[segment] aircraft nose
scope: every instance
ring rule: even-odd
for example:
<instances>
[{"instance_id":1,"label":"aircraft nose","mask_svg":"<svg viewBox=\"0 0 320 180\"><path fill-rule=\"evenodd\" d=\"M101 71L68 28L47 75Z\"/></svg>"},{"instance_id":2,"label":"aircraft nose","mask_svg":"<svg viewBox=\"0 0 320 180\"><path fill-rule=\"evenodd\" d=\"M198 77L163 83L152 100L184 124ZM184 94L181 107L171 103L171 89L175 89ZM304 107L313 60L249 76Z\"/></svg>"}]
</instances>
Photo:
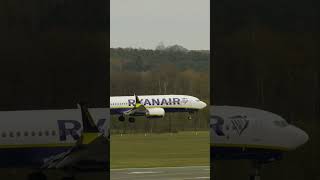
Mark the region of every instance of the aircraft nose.
<instances>
[{"instance_id":1,"label":"aircraft nose","mask_svg":"<svg viewBox=\"0 0 320 180\"><path fill-rule=\"evenodd\" d=\"M206 107L207 105L205 102L201 101L199 103L199 108L202 109Z\"/></svg>"},{"instance_id":2,"label":"aircraft nose","mask_svg":"<svg viewBox=\"0 0 320 180\"><path fill-rule=\"evenodd\" d=\"M302 145L306 143L309 139L309 138L308 134L304 131L300 129L300 132L296 135L298 136L297 139L299 141L300 145Z\"/></svg>"},{"instance_id":3,"label":"aircraft nose","mask_svg":"<svg viewBox=\"0 0 320 180\"><path fill-rule=\"evenodd\" d=\"M295 148L296 148L306 143L309 139L309 138L308 134L304 131L296 127L294 127L294 131L295 131L293 138L294 136L293 141L295 142L294 145L295 143Z\"/></svg>"}]
</instances>

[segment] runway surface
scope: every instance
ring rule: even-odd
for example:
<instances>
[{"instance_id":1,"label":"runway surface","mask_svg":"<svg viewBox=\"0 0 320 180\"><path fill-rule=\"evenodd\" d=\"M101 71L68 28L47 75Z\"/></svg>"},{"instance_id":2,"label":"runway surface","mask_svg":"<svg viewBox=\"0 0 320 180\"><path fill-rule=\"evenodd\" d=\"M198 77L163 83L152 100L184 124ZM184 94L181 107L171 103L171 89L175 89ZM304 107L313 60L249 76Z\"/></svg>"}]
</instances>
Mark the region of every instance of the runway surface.
<instances>
[{"instance_id":1,"label":"runway surface","mask_svg":"<svg viewBox=\"0 0 320 180\"><path fill-rule=\"evenodd\" d=\"M210 179L210 170L209 166L188 166L184 167L168 167L146 168L139 168L117 169L111 169L111 180L166 180L206 180Z\"/></svg>"}]
</instances>

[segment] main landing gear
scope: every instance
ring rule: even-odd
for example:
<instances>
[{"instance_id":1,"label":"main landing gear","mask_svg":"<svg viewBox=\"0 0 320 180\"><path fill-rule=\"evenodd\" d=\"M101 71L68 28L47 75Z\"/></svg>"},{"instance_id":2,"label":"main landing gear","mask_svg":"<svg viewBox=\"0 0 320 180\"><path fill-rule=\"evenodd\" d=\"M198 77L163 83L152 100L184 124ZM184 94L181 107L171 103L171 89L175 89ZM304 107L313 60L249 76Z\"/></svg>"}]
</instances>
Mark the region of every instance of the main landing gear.
<instances>
[{"instance_id":1,"label":"main landing gear","mask_svg":"<svg viewBox=\"0 0 320 180\"><path fill-rule=\"evenodd\" d=\"M135 118L131 117L130 116L128 120L130 123L134 123L135 122Z\"/></svg>"},{"instance_id":2,"label":"main landing gear","mask_svg":"<svg viewBox=\"0 0 320 180\"><path fill-rule=\"evenodd\" d=\"M253 161L252 163L253 171L249 176L249 180L260 180L261 178L261 170L263 163L258 161Z\"/></svg>"},{"instance_id":3,"label":"main landing gear","mask_svg":"<svg viewBox=\"0 0 320 180\"><path fill-rule=\"evenodd\" d=\"M119 116L118 120L119 118L119 122L120 120L121 122L125 121L125 117L123 116Z\"/></svg>"},{"instance_id":4,"label":"main landing gear","mask_svg":"<svg viewBox=\"0 0 320 180\"><path fill-rule=\"evenodd\" d=\"M134 123L135 122L135 118L133 117L129 117L128 121L131 123ZM122 122L124 122L125 121L125 117L123 116L119 116L118 120Z\"/></svg>"},{"instance_id":5,"label":"main landing gear","mask_svg":"<svg viewBox=\"0 0 320 180\"><path fill-rule=\"evenodd\" d=\"M195 112L190 112L188 113L189 117L188 115L188 120L192 120L192 116L194 113Z\"/></svg>"}]
</instances>

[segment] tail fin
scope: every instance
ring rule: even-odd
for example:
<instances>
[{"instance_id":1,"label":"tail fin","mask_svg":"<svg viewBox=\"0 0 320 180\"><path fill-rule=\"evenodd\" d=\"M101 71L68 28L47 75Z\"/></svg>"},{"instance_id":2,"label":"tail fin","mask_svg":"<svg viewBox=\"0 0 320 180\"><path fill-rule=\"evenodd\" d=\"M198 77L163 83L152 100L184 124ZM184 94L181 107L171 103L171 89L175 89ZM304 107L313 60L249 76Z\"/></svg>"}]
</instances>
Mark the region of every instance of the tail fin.
<instances>
[{"instance_id":1,"label":"tail fin","mask_svg":"<svg viewBox=\"0 0 320 180\"><path fill-rule=\"evenodd\" d=\"M141 104L139 97L134 94L135 98L136 104Z\"/></svg>"},{"instance_id":2,"label":"tail fin","mask_svg":"<svg viewBox=\"0 0 320 180\"><path fill-rule=\"evenodd\" d=\"M139 98L139 97L134 94L136 103L135 106L135 108L139 108L141 106L141 102Z\"/></svg>"},{"instance_id":3,"label":"tail fin","mask_svg":"<svg viewBox=\"0 0 320 180\"><path fill-rule=\"evenodd\" d=\"M83 126L83 133L90 132L90 133L93 132L99 132L99 131L89 111L88 110L88 109L85 103L79 103L78 106L80 108L82 120Z\"/></svg>"},{"instance_id":4,"label":"tail fin","mask_svg":"<svg viewBox=\"0 0 320 180\"><path fill-rule=\"evenodd\" d=\"M99 136L99 131L87 107L85 103L79 103L78 106L81 112L82 121L83 127L83 131L81 137L81 141L78 143L83 144L88 144L94 140Z\"/></svg>"}]
</instances>

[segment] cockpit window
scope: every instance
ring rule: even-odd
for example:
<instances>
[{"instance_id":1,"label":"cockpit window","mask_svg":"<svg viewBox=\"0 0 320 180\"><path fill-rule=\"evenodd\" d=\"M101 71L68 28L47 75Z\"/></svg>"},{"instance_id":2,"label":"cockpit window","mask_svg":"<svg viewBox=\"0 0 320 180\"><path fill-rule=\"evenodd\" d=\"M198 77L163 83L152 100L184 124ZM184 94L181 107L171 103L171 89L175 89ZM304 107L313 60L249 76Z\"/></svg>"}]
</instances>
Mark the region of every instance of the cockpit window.
<instances>
[{"instance_id":1,"label":"cockpit window","mask_svg":"<svg viewBox=\"0 0 320 180\"><path fill-rule=\"evenodd\" d=\"M284 127L288 126L288 123L285 121L276 120L272 122L274 123L274 124L279 127Z\"/></svg>"},{"instance_id":2,"label":"cockpit window","mask_svg":"<svg viewBox=\"0 0 320 180\"><path fill-rule=\"evenodd\" d=\"M193 99L195 102L199 102L201 100L197 99L199 98L193 97Z\"/></svg>"}]
</instances>

